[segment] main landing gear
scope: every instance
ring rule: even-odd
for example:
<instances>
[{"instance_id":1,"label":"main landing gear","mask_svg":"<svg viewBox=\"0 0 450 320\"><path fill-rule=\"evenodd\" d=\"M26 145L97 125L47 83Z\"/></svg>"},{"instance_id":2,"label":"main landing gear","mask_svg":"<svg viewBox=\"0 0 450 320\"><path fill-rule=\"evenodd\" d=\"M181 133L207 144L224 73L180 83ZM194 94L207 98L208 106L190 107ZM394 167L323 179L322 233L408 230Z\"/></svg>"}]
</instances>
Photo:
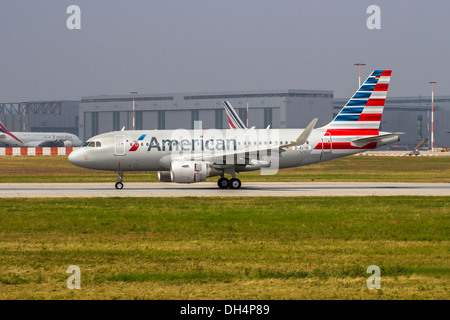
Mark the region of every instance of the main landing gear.
<instances>
[{"instance_id":1,"label":"main landing gear","mask_svg":"<svg viewBox=\"0 0 450 320\"><path fill-rule=\"evenodd\" d=\"M223 177L218 180L218 184L219 188L224 189L228 188L233 189L237 189L241 188L241 182L239 179L235 178L230 179L230 180L224 177Z\"/></svg>"},{"instance_id":2,"label":"main landing gear","mask_svg":"<svg viewBox=\"0 0 450 320\"><path fill-rule=\"evenodd\" d=\"M119 190L123 189L123 185L122 180L123 180L124 172L119 172L118 175L118 179L117 177L118 182L116 182L115 187L115 188Z\"/></svg>"}]
</instances>

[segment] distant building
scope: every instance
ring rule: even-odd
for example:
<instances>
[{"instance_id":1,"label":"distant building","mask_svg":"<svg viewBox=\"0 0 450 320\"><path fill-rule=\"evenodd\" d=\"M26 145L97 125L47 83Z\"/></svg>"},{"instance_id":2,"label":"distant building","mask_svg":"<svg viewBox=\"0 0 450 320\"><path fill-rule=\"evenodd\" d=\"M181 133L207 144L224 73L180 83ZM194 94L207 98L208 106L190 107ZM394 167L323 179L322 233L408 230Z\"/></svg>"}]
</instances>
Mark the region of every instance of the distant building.
<instances>
[{"instance_id":1,"label":"distant building","mask_svg":"<svg viewBox=\"0 0 450 320\"><path fill-rule=\"evenodd\" d=\"M79 106L79 101L67 100L60 100L56 101L38 101L24 102L0 103L0 121L2 121L9 131L23 131L25 123L25 131L40 132L65 132L74 134L78 136L79 120L78 122Z\"/></svg>"},{"instance_id":2,"label":"distant building","mask_svg":"<svg viewBox=\"0 0 450 320\"><path fill-rule=\"evenodd\" d=\"M246 122L247 98L249 107L249 127L264 128L270 125L271 128L305 128L314 117L320 118L317 126L326 124L332 119L333 107L333 92L318 90L274 90L272 91L226 92L204 93L166 94L139 94L135 96L135 129L175 129L179 128L192 129L195 121L202 121L202 128L211 128L224 129L229 128L226 114L222 102L227 99L239 114L242 120ZM100 96L82 97L79 112L80 124L79 128L80 138L85 140L100 133L118 130L124 127L128 130L132 129L132 108L133 98L130 94L118 96Z\"/></svg>"},{"instance_id":3,"label":"distant building","mask_svg":"<svg viewBox=\"0 0 450 320\"><path fill-rule=\"evenodd\" d=\"M221 101L229 100L245 123L246 119L247 98L249 106L249 127L265 128L269 125L273 128L305 128L313 118L319 117L316 127L327 125L349 99L333 99L333 91L311 90L272 90L266 91L162 94L139 94L135 96L135 129L192 129L196 120L202 121L202 127L206 129L211 128L223 129L228 128L227 117ZM124 127L128 130L132 129L132 95L106 95L84 97L79 101L68 100L0 103L0 119L10 131L22 131L25 116L25 130L37 132L66 132L75 134L84 140L101 133L120 129ZM395 146L406 149L411 149L423 140L425 149L431 147L430 139L431 129L431 97L392 97L388 95L381 123L381 130L406 133ZM434 96L434 147L450 147L450 96Z\"/></svg>"},{"instance_id":4,"label":"distant building","mask_svg":"<svg viewBox=\"0 0 450 320\"><path fill-rule=\"evenodd\" d=\"M425 139L425 143L421 146L431 149L431 97L389 97L389 94L386 101L381 123L381 130L392 132L405 132L406 134L400 137L401 141L393 146L402 146L405 148L411 149ZM450 147L450 134L446 132L450 131L450 96L434 96L434 147ZM347 103L348 99L334 99L334 116Z\"/></svg>"}]
</instances>

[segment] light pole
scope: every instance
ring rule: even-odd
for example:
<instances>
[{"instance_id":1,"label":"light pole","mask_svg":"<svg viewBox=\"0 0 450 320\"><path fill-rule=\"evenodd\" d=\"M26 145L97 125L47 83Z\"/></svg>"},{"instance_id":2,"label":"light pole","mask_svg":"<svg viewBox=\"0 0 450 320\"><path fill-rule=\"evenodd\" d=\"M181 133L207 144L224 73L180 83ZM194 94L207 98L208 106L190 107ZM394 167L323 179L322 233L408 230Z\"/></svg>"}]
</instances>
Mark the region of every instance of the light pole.
<instances>
[{"instance_id":1,"label":"light pole","mask_svg":"<svg viewBox=\"0 0 450 320\"><path fill-rule=\"evenodd\" d=\"M367 65L364 63L356 63L353 65L357 66L355 65L359 66L359 78L358 76L359 80L359 83L358 90L361 86L361 66Z\"/></svg>"},{"instance_id":2,"label":"light pole","mask_svg":"<svg viewBox=\"0 0 450 320\"><path fill-rule=\"evenodd\" d=\"M431 150L434 151L434 84L437 82L433 81L428 82L432 85L431 105Z\"/></svg>"},{"instance_id":3,"label":"light pole","mask_svg":"<svg viewBox=\"0 0 450 320\"><path fill-rule=\"evenodd\" d=\"M246 112L247 110L246 114L247 112L246 117L246 125L248 129L248 120L249 116L248 118L249 114L248 115L249 111L249 98L247 94L247 108Z\"/></svg>"},{"instance_id":4,"label":"light pole","mask_svg":"<svg viewBox=\"0 0 450 320\"><path fill-rule=\"evenodd\" d=\"M135 94L137 94L137 92L130 92L133 96L133 107L132 122L133 120L132 125L134 131L135 129Z\"/></svg>"}]
</instances>

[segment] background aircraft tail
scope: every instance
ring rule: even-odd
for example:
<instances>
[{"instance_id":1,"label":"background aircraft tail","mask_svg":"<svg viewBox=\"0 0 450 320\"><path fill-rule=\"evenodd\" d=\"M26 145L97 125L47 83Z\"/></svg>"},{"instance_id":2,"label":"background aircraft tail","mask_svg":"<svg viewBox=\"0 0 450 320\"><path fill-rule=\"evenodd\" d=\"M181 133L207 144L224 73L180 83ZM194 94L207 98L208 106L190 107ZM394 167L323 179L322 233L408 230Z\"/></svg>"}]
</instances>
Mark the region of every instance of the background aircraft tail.
<instances>
[{"instance_id":1,"label":"background aircraft tail","mask_svg":"<svg viewBox=\"0 0 450 320\"><path fill-rule=\"evenodd\" d=\"M390 70L375 70L366 80L333 120L329 124L325 126L331 135L378 135L379 131L380 123L384 107L392 71Z\"/></svg>"},{"instance_id":2,"label":"background aircraft tail","mask_svg":"<svg viewBox=\"0 0 450 320\"><path fill-rule=\"evenodd\" d=\"M0 120L0 132L7 134L9 133L9 132Z\"/></svg>"},{"instance_id":3,"label":"background aircraft tail","mask_svg":"<svg viewBox=\"0 0 450 320\"><path fill-rule=\"evenodd\" d=\"M7 135L20 142L20 143L24 143L19 139L13 134L8 131L1 121L0 122L0 133L6 134Z\"/></svg>"},{"instance_id":4,"label":"background aircraft tail","mask_svg":"<svg viewBox=\"0 0 450 320\"><path fill-rule=\"evenodd\" d=\"M223 101L226 112L228 119L228 123L231 129L245 129L246 127L234 109L228 101Z\"/></svg>"}]
</instances>

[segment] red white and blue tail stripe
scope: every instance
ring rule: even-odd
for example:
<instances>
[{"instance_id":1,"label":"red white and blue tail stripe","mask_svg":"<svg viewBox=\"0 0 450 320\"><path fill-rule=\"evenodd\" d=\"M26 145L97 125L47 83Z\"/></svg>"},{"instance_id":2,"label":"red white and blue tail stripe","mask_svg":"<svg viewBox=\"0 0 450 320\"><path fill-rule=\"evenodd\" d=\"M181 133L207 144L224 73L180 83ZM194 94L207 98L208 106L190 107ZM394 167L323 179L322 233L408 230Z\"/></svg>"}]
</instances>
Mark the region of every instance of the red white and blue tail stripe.
<instances>
[{"instance_id":1,"label":"red white and blue tail stripe","mask_svg":"<svg viewBox=\"0 0 450 320\"><path fill-rule=\"evenodd\" d=\"M378 132L387 94L389 84L392 70L375 70L367 79L353 96L341 110L334 120L326 126L332 135L376 135Z\"/></svg>"},{"instance_id":2,"label":"red white and blue tail stripe","mask_svg":"<svg viewBox=\"0 0 450 320\"><path fill-rule=\"evenodd\" d=\"M399 137L402 133L388 133L379 131L381 119L384 107L392 71L390 70L375 70L366 80L331 122L322 128L325 130L322 142L317 145L315 149L321 150L325 149L329 150L333 149L333 154L348 154L360 150L374 149L378 147L398 141Z\"/></svg>"},{"instance_id":3,"label":"red white and blue tail stripe","mask_svg":"<svg viewBox=\"0 0 450 320\"><path fill-rule=\"evenodd\" d=\"M234 109L228 101L223 101L226 112L228 119L228 123L231 129L245 129L247 128L242 121Z\"/></svg>"}]
</instances>

